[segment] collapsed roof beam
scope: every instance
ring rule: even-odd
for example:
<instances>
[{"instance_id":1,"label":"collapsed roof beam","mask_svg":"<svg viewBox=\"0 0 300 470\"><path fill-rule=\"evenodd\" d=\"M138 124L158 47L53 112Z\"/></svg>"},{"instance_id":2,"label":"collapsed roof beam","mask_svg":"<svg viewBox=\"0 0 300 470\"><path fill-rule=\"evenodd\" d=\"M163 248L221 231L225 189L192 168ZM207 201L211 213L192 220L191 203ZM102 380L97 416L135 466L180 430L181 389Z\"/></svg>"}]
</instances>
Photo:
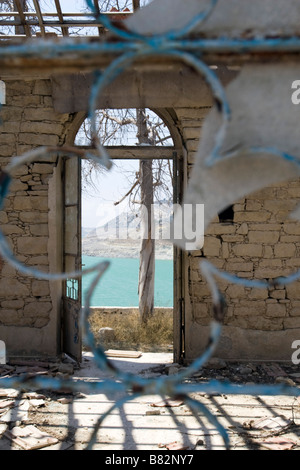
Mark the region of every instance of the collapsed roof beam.
<instances>
[{"instance_id":1,"label":"collapsed roof beam","mask_svg":"<svg viewBox=\"0 0 300 470\"><path fill-rule=\"evenodd\" d=\"M35 8L37 16L39 23L39 25L41 32L42 35L45 36L45 28L44 26L42 13L40 7L38 0L33 0L33 1Z\"/></svg>"},{"instance_id":2,"label":"collapsed roof beam","mask_svg":"<svg viewBox=\"0 0 300 470\"><path fill-rule=\"evenodd\" d=\"M63 14L61 8L60 2L59 0L55 0L55 3L59 20L62 24L64 23L64 19ZM61 27L63 36L69 36L68 28L63 26Z\"/></svg>"},{"instance_id":3,"label":"collapsed roof beam","mask_svg":"<svg viewBox=\"0 0 300 470\"><path fill-rule=\"evenodd\" d=\"M31 30L27 23L26 24L26 19L24 13L24 11L26 7L26 2L23 0L14 0L14 4L19 14L20 20L22 27L20 28L16 23L16 34L26 34L27 37L31 37Z\"/></svg>"}]
</instances>

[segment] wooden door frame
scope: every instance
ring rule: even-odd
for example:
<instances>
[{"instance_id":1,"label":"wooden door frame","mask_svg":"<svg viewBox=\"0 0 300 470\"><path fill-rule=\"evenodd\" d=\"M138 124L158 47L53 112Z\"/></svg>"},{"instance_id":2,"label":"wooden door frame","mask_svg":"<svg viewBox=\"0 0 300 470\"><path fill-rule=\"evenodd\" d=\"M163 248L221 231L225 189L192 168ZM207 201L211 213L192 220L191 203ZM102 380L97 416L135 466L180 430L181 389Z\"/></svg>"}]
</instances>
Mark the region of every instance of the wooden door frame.
<instances>
[{"instance_id":1,"label":"wooden door frame","mask_svg":"<svg viewBox=\"0 0 300 470\"><path fill-rule=\"evenodd\" d=\"M155 159L159 157L163 159L172 158L174 162L174 169L177 174L173 186L173 195L174 203L179 204L182 202L183 193L186 182L186 155L182 137L176 124L177 119L175 111L171 109L152 109L165 123L168 127L174 143L173 147L139 147L131 148L124 146L107 148L112 159L133 159L133 150L137 158L149 158L151 152ZM184 362L185 338L185 313L184 290L185 285L184 278L184 252L179 248L174 246L173 257L174 276L173 299L173 350L174 362ZM73 126L67 140L73 144L79 129L86 117L86 113L79 112L76 116L73 122ZM80 232L78 233L80 246L80 260L77 267L81 269L81 258L82 254L81 243L81 212L80 215ZM62 325L62 338L69 333L65 331L66 325ZM65 188L65 175L63 170L63 195ZM81 278L79 284L80 298L81 296ZM81 342L81 332L79 329L79 339ZM80 192L82 190L80 177ZM63 241L65 235L63 229Z\"/></svg>"}]
</instances>

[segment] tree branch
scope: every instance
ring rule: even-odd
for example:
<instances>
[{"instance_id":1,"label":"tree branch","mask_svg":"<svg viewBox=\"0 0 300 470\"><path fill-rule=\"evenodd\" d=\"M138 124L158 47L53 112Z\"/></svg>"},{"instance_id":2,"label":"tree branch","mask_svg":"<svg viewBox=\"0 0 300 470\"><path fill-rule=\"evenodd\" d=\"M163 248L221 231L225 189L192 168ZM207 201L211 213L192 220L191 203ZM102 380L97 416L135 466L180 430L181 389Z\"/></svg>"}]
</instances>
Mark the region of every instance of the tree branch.
<instances>
[{"instance_id":1,"label":"tree branch","mask_svg":"<svg viewBox=\"0 0 300 470\"><path fill-rule=\"evenodd\" d=\"M134 189L140 182L140 181L138 178L133 185L127 193L118 201L114 203L114 206L117 206L118 205L126 199L126 197L128 197Z\"/></svg>"}]
</instances>

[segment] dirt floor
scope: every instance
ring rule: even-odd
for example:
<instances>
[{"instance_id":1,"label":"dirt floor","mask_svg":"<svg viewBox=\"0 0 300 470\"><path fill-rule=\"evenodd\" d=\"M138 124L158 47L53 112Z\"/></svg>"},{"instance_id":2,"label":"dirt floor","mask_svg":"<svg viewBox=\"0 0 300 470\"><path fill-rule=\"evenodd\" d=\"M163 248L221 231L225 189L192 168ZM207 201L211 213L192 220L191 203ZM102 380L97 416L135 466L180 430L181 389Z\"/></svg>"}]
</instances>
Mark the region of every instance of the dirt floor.
<instances>
[{"instance_id":1,"label":"dirt floor","mask_svg":"<svg viewBox=\"0 0 300 470\"><path fill-rule=\"evenodd\" d=\"M68 358L59 363L23 363L0 366L0 450L44 449L51 450L81 450L87 447L97 420L113 405L118 397L110 392L100 393L64 390L55 392L43 390L33 392L25 388L19 393L16 389L1 388L1 379L17 377L27 374L58 378L72 377L75 382L90 383L111 378L96 367L91 353L85 353L80 368ZM145 395L130 401L111 412L104 421L97 434L93 449L107 451L166 451L170 450L193 451L226 449L218 429L200 412L196 417L182 399L165 401L158 395ZM300 450L300 399L295 396L275 396L214 393L196 392L191 396L207 407L228 432L231 450ZM297 366L274 363L252 364L227 363L218 359L213 359L199 372L184 382L188 384L206 384L215 378L223 383L230 382L241 385L262 384L286 384L300 388L300 372ZM143 353L137 358L112 358L113 363L121 370L147 378L160 378L180 372L183 367L172 363L172 353Z\"/></svg>"}]
</instances>

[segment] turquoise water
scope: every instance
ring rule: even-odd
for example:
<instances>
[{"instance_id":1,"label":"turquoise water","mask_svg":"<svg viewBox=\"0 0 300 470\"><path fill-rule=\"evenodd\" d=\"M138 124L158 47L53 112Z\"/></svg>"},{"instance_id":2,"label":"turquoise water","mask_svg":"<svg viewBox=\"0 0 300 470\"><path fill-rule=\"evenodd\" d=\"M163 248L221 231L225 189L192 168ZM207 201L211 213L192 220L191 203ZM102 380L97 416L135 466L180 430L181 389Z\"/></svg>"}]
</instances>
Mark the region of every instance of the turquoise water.
<instances>
[{"instance_id":1,"label":"turquoise water","mask_svg":"<svg viewBox=\"0 0 300 470\"><path fill-rule=\"evenodd\" d=\"M101 280L92 297L91 302L91 306L120 307L138 307L138 283L139 263L139 259L113 258L109 260L111 263ZM155 269L155 294L154 301L156 307L173 307L173 260L156 260ZM104 260L104 258L83 256L81 262L85 265L84 269L88 268ZM82 284L83 300L85 292L94 276L94 274L83 276Z\"/></svg>"}]
</instances>

